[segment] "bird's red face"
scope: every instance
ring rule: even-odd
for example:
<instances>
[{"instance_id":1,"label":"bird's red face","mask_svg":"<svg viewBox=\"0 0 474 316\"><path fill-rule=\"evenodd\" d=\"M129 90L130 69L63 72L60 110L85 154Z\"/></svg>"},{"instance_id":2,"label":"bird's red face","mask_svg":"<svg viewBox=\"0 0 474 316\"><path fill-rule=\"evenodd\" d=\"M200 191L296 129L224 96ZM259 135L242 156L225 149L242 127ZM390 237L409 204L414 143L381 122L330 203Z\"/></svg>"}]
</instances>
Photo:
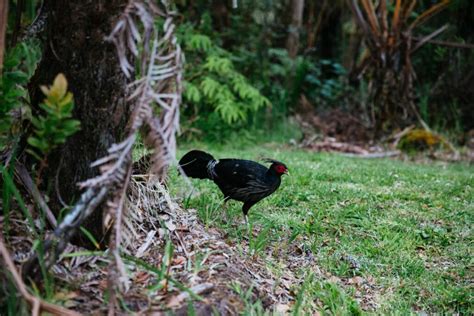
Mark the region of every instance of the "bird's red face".
<instances>
[{"instance_id":1,"label":"bird's red face","mask_svg":"<svg viewBox=\"0 0 474 316\"><path fill-rule=\"evenodd\" d=\"M275 164L274 163L273 168L276 172L276 173L280 175L287 174L288 174L288 170L286 166L282 164Z\"/></svg>"}]
</instances>

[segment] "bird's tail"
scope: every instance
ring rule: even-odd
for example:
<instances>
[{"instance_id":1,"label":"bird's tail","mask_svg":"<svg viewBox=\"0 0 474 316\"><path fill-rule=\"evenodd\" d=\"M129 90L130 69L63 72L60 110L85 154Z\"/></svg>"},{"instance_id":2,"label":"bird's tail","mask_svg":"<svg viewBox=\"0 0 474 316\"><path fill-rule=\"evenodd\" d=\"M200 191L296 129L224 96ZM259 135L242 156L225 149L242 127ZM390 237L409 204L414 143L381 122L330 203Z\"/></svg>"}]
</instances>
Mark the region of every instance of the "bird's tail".
<instances>
[{"instance_id":1,"label":"bird's tail","mask_svg":"<svg viewBox=\"0 0 474 316\"><path fill-rule=\"evenodd\" d=\"M207 170L208 163L213 160L215 160L213 156L205 152L198 150L192 150L187 153L181 158L179 162L179 166L184 172L188 177L194 178L205 179L209 179L210 177Z\"/></svg>"}]
</instances>

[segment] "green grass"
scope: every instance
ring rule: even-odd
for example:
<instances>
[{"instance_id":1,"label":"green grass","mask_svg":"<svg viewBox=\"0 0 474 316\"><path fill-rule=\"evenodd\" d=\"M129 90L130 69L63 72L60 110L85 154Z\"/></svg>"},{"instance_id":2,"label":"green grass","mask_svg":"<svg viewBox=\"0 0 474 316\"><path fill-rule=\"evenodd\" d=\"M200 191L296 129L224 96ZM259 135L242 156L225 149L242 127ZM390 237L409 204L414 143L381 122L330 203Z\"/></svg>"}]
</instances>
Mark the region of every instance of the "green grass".
<instances>
[{"instance_id":1,"label":"green grass","mask_svg":"<svg viewBox=\"0 0 474 316\"><path fill-rule=\"evenodd\" d=\"M192 147L210 151L216 158L235 157L257 160L261 157L271 157L286 163L292 175L284 178L278 191L268 198L255 205L250 211L250 221L264 233L248 241L256 254L278 242L290 242L297 238L316 257L316 264L329 274L343 280L357 276L371 280L376 289L371 300L376 303L376 313L454 313L473 314L473 245L472 226L474 214L474 167L461 164L419 164L387 159L367 160L284 148L280 145L270 144L256 147L238 148L203 145ZM217 187L209 181L191 180L198 194L184 201L185 207L196 208L200 217L207 225L221 228L237 241L242 241L247 234L245 225L235 225L242 222L241 203L231 202L227 211L230 221L225 221L221 207L222 196ZM301 311L310 311L315 298L322 302L318 308L332 314L359 314L362 308L355 298L356 287L342 286L330 281L314 278L294 291L299 294L298 307ZM177 194L189 189L181 179L172 174L172 191ZM296 273L307 276L310 272L306 266ZM191 146L186 146L179 153L179 157Z\"/></svg>"}]
</instances>

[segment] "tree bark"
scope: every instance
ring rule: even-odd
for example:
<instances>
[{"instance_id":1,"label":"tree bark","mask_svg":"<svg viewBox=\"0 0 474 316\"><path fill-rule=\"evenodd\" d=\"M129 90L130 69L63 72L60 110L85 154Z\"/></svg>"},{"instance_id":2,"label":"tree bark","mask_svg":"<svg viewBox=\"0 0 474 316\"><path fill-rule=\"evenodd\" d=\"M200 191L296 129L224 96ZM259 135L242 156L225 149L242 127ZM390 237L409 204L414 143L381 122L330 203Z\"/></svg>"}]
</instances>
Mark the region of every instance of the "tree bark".
<instances>
[{"instance_id":1,"label":"tree bark","mask_svg":"<svg viewBox=\"0 0 474 316\"><path fill-rule=\"evenodd\" d=\"M4 52L6 47L6 30L8 22L8 0L0 0L0 76L2 75L3 65L4 56Z\"/></svg>"},{"instance_id":2,"label":"tree bark","mask_svg":"<svg viewBox=\"0 0 474 316\"><path fill-rule=\"evenodd\" d=\"M299 33L301 29L302 25L303 18L304 4L304 0L292 0L291 10L292 14L292 18L291 23L289 28L289 32L286 45L289 56L293 59L295 58L298 52L299 44Z\"/></svg>"},{"instance_id":3,"label":"tree bark","mask_svg":"<svg viewBox=\"0 0 474 316\"><path fill-rule=\"evenodd\" d=\"M320 32L320 29L323 22L324 17L326 13L328 2L327 0L323 0L322 4L318 5L317 7L316 2L310 2L308 12L309 15L306 29L307 35L307 48L310 49L316 46L317 37ZM317 12L317 18L315 17Z\"/></svg>"},{"instance_id":4,"label":"tree bark","mask_svg":"<svg viewBox=\"0 0 474 316\"><path fill-rule=\"evenodd\" d=\"M48 16L48 24L45 36L43 57L29 85L33 111L38 111L38 104L45 98L39 89L39 85L51 84L57 73L64 73L69 83L69 90L73 92L75 104L74 118L81 121L81 130L67 140L63 146L49 155L47 169L43 176L42 188L47 190L51 200L50 206L57 216L63 207L63 202L72 206L80 193L76 184L96 175L98 171L90 168L91 162L106 155L109 146L119 141L125 129L128 111L125 100L127 80L120 69L115 47L105 39L112 30L114 23L126 4L127 0L81 0L77 1L55 0L46 0L45 5ZM99 207L83 226L99 240L103 239L102 224L102 214ZM82 246L91 246L86 237L80 237L75 241Z\"/></svg>"}]
</instances>

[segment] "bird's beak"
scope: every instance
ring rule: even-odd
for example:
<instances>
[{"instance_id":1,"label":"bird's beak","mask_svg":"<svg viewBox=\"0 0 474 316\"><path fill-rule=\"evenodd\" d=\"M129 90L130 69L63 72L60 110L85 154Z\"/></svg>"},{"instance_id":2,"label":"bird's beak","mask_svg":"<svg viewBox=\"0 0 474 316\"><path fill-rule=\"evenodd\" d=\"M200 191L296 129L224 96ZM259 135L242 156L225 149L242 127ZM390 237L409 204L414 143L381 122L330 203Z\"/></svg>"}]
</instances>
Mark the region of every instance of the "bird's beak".
<instances>
[{"instance_id":1,"label":"bird's beak","mask_svg":"<svg viewBox=\"0 0 474 316\"><path fill-rule=\"evenodd\" d=\"M289 177L290 175L290 173L288 169L287 169L284 174L288 175Z\"/></svg>"}]
</instances>

